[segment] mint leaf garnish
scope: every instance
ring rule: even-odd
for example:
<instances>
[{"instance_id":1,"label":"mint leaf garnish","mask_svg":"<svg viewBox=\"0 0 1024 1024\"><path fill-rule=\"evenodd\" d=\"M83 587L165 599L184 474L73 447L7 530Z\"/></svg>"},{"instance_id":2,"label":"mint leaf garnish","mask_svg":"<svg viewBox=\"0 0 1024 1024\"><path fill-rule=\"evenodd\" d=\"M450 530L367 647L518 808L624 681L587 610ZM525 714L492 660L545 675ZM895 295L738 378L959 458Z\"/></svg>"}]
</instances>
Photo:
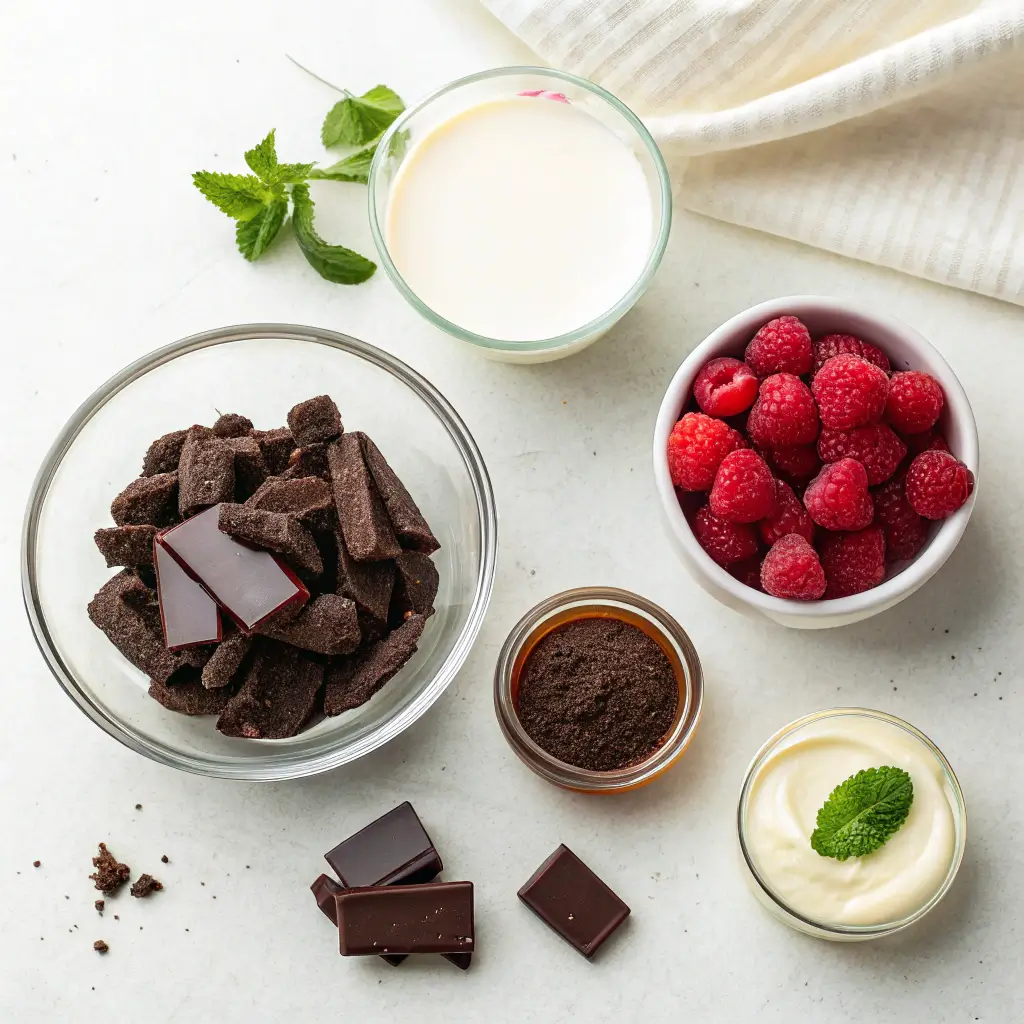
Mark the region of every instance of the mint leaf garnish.
<instances>
[{"instance_id":1,"label":"mint leaf garnish","mask_svg":"<svg viewBox=\"0 0 1024 1024\"><path fill-rule=\"evenodd\" d=\"M273 198L271 192L258 177L251 175L225 174L206 171L200 171L193 174L194 183L201 193L224 213L237 220L246 220L255 216Z\"/></svg>"},{"instance_id":2,"label":"mint leaf garnish","mask_svg":"<svg viewBox=\"0 0 1024 1024\"><path fill-rule=\"evenodd\" d=\"M329 245L318 234L313 226L314 206L307 184L294 184L292 191L293 213L293 230L297 241L306 259L323 278L336 283L355 284L365 281L375 272L376 264L357 253L342 246Z\"/></svg>"},{"instance_id":3,"label":"mint leaf garnish","mask_svg":"<svg viewBox=\"0 0 1024 1024\"><path fill-rule=\"evenodd\" d=\"M883 766L857 772L835 788L817 814L816 827L810 838L812 848L821 855L843 861L852 856L866 856L883 846L905 822L913 801L913 785L910 775L901 768Z\"/></svg>"},{"instance_id":4,"label":"mint leaf garnish","mask_svg":"<svg viewBox=\"0 0 1024 1024\"><path fill-rule=\"evenodd\" d=\"M368 183L369 171L377 145L376 142L350 155L325 168L319 168L311 171L307 177L317 179L336 180L363 183Z\"/></svg>"},{"instance_id":5,"label":"mint leaf garnish","mask_svg":"<svg viewBox=\"0 0 1024 1024\"><path fill-rule=\"evenodd\" d=\"M245 152L245 160L250 169L264 182L271 182L275 180L274 173L278 165L275 142L275 131L273 128L264 139L255 147Z\"/></svg>"},{"instance_id":6,"label":"mint leaf garnish","mask_svg":"<svg viewBox=\"0 0 1024 1024\"><path fill-rule=\"evenodd\" d=\"M249 220L239 221L236 228L236 243L241 254L250 261L257 259L272 243L280 230L288 211L287 199L275 199Z\"/></svg>"},{"instance_id":7,"label":"mint leaf garnish","mask_svg":"<svg viewBox=\"0 0 1024 1024\"><path fill-rule=\"evenodd\" d=\"M316 162L310 163L287 163L279 164L275 171L276 181L283 184L294 184L302 182L309 178Z\"/></svg>"},{"instance_id":8,"label":"mint leaf garnish","mask_svg":"<svg viewBox=\"0 0 1024 1024\"><path fill-rule=\"evenodd\" d=\"M328 147L341 143L356 146L363 146L380 136L383 132L405 108L402 100L392 89L378 84L360 97L346 92L345 97L333 106L326 116L321 131L321 138L324 145Z\"/></svg>"}]
</instances>

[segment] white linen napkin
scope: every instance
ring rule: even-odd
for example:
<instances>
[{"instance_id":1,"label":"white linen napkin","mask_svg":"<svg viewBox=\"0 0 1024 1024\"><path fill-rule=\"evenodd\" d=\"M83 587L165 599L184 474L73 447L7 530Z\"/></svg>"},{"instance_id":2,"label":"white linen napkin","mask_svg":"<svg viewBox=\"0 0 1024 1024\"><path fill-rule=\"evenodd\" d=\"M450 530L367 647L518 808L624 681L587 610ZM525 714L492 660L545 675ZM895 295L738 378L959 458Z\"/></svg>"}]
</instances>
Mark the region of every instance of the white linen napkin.
<instances>
[{"instance_id":1,"label":"white linen napkin","mask_svg":"<svg viewBox=\"0 0 1024 1024\"><path fill-rule=\"evenodd\" d=\"M1024 305L1024 0L554 0L483 0L484 4L547 63L595 81L621 97L641 115L663 148L673 170L677 203L701 213Z\"/></svg>"}]
</instances>

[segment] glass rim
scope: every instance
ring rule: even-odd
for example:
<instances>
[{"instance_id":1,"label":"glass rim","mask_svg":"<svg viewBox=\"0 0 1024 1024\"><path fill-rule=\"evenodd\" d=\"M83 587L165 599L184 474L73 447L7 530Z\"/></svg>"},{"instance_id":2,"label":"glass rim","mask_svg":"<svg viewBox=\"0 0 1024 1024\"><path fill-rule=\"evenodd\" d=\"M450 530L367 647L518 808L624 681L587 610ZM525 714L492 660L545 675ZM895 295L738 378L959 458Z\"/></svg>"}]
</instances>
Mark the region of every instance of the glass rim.
<instances>
[{"instance_id":1,"label":"glass rim","mask_svg":"<svg viewBox=\"0 0 1024 1024\"><path fill-rule=\"evenodd\" d=\"M774 733L759 749L747 767L737 806L737 833L741 854L751 876L763 894L779 910L808 928L839 938L873 938L891 934L910 926L923 917L937 905L949 890L960 868L966 848L967 814L965 798L955 773L942 751L926 734L901 718L878 710L863 707L843 706L810 713L792 721ZM900 728L921 742L940 765L953 796L952 812L955 826L955 843L952 859L943 881L929 899L918 908L901 918L870 925L845 925L822 922L797 911L778 895L758 870L746 842L746 809L755 775L767 758L783 740L800 729L814 722L847 716L856 716L876 719Z\"/></svg>"},{"instance_id":2,"label":"glass rim","mask_svg":"<svg viewBox=\"0 0 1024 1024\"><path fill-rule=\"evenodd\" d=\"M456 338L486 349L508 352L541 353L572 345L611 326L633 305L644 291L660 265L668 242L672 218L672 195L671 182L664 158L657 144L639 117L615 95L588 80L561 70L528 65L511 65L482 71L455 80L437 89L405 110L388 128L377 145L368 176L368 210L371 233L381 261L388 276L406 300L430 323ZM375 198L380 174L392 139L412 117L442 97L463 87L494 78L528 74L551 78L578 87L610 106L630 124L654 163L658 177L661 212L659 227L644 267L631 287L605 312L578 328L549 338L532 341L512 341L489 337L466 329L445 318L428 306L408 284L392 261L377 214Z\"/></svg>"},{"instance_id":3,"label":"glass rim","mask_svg":"<svg viewBox=\"0 0 1024 1024\"><path fill-rule=\"evenodd\" d=\"M466 659L482 625L492 590L496 565L497 511L492 485L482 455L466 425L447 399L423 376L400 359L368 343L336 331L290 324L255 323L219 328L191 335L152 351L129 364L93 391L68 419L45 456L33 482L23 521L20 558L23 601L35 642L51 672L64 691L90 720L124 745L156 762L203 776L250 781L278 781L316 775L361 757L391 740L419 719L442 694ZM481 536L481 555L469 618L444 662L429 684L399 713L343 750L325 740L325 751L272 751L261 757L234 758L185 754L142 734L112 714L80 686L75 674L65 663L49 631L39 594L36 551L40 516L54 478L65 456L83 429L118 393L147 373L179 357L222 344L266 339L317 343L356 356L391 374L418 396L444 426L462 458L473 488Z\"/></svg>"},{"instance_id":4,"label":"glass rim","mask_svg":"<svg viewBox=\"0 0 1024 1024\"><path fill-rule=\"evenodd\" d=\"M652 780L674 765L686 750L700 720L703 704L703 674L698 655L687 633L671 615L659 606L635 593L618 588L595 586L571 589L551 596L531 608L510 631L499 653L494 676L494 707L503 735L517 756L538 775L560 787L590 793L620 792L636 788ZM677 722L656 749L639 763L610 771L592 771L562 761L543 749L526 733L515 710L511 689L513 667L524 645L547 620L574 607L620 608L638 614L657 628L676 653L682 666L686 691L686 702Z\"/></svg>"}]
</instances>

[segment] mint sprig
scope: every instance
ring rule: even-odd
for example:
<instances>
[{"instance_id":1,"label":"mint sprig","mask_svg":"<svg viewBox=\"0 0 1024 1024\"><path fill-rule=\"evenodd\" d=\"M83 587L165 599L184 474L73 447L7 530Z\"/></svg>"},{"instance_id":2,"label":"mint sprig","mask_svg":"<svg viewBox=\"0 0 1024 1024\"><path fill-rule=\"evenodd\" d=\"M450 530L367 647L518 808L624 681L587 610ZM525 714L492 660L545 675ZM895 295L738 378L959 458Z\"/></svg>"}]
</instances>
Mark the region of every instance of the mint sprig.
<instances>
[{"instance_id":1,"label":"mint sprig","mask_svg":"<svg viewBox=\"0 0 1024 1024\"><path fill-rule=\"evenodd\" d=\"M816 826L810 838L812 848L821 855L843 861L852 856L865 856L881 848L901 827L909 814L913 800L913 785L910 775L899 767L883 766L859 771L837 786L817 813Z\"/></svg>"},{"instance_id":2,"label":"mint sprig","mask_svg":"<svg viewBox=\"0 0 1024 1024\"><path fill-rule=\"evenodd\" d=\"M377 140L404 109L404 102L393 90L383 85L377 85L359 97L344 89L344 98L337 102L326 115L321 131L321 139L325 147L343 144L354 146L362 146Z\"/></svg>"},{"instance_id":3,"label":"mint sprig","mask_svg":"<svg viewBox=\"0 0 1024 1024\"><path fill-rule=\"evenodd\" d=\"M293 214L292 223L294 235L306 259L325 279L341 284L358 284L368 279L376 269L376 264L357 253L342 246L328 244L317 233L313 225L314 203L310 197L308 184L296 184L292 190Z\"/></svg>"}]
</instances>

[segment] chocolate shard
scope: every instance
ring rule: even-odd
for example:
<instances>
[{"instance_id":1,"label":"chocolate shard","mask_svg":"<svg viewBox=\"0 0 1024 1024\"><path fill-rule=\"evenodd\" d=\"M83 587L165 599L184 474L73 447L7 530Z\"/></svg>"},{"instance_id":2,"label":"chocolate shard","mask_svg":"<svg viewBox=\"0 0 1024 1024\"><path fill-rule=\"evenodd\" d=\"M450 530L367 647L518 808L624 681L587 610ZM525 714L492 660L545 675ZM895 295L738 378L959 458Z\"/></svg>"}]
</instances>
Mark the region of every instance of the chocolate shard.
<instances>
[{"instance_id":1,"label":"chocolate shard","mask_svg":"<svg viewBox=\"0 0 1024 1024\"><path fill-rule=\"evenodd\" d=\"M289 458L296 445L290 431L285 427L267 431L253 430L252 435L259 445L269 473L275 475L282 473L287 467L289 463Z\"/></svg>"},{"instance_id":2,"label":"chocolate shard","mask_svg":"<svg viewBox=\"0 0 1024 1024\"><path fill-rule=\"evenodd\" d=\"M264 638L259 643L240 690L227 703L217 722L217 729L229 736L271 739L286 738L296 735L315 710L324 672L323 665L296 648ZM206 693L224 692L213 690Z\"/></svg>"},{"instance_id":3,"label":"chocolate shard","mask_svg":"<svg viewBox=\"0 0 1024 1024\"><path fill-rule=\"evenodd\" d=\"M416 651L425 623L423 616L412 615L404 624L381 640L367 648L329 665L324 700L324 712L330 717L360 706L366 702L404 666Z\"/></svg>"},{"instance_id":4,"label":"chocolate shard","mask_svg":"<svg viewBox=\"0 0 1024 1024\"><path fill-rule=\"evenodd\" d=\"M328 481L331 472L328 460L328 442L317 442L301 447L295 448L290 454L287 467L281 475L288 479L298 479L310 477L318 477Z\"/></svg>"},{"instance_id":5,"label":"chocolate shard","mask_svg":"<svg viewBox=\"0 0 1024 1024\"><path fill-rule=\"evenodd\" d=\"M439 549L440 545L412 497L385 459L373 441L365 434L358 432L365 460L385 506L395 532L403 548L412 549L429 555Z\"/></svg>"},{"instance_id":6,"label":"chocolate shard","mask_svg":"<svg viewBox=\"0 0 1024 1024\"><path fill-rule=\"evenodd\" d=\"M395 592L391 608L393 622L401 622L414 613L426 618L434 613L433 602L438 590L439 582L439 575L436 567L429 556L416 551L406 551L396 557L394 562L397 573Z\"/></svg>"},{"instance_id":7,"label":"chocolate shard","mask_svg":"<svg viewBox=\"0 0 1024 1024\"><path fill-rule=\"evenodd\" d=\"M300 403L291 409L287 417L288 426L297 444L303 446L331 440L340 435L343 429L339 411L333 400L327 395L320 395Z\"/></svg>"},{"instance_id":8,"label":"chocolate shard","mask_svg":"<svg viewBox=\"0 0 1024 1024\"><path fill-rule=\"evenodd\" d=\"M179 474L175 471L136 478L112 501L111 514L116 525L151 525L160 528L168 526L177 520L177 505L179 494Z\"/></svg>"},{"instance_id":9,"label":"chocolate shard","mask_svg":"<svg viewBox=\"0 0 1024 1024\"><path fill-rule=\"evenodd\" d=\"M318 476L290 479L275 476L267 478L245 503L249 507L269 512L286 513L294 516L312 528L318 529L329 528L336 516L332 491L328 483Z\"/></svg>"},{"instance_id":10,"label":"chocolate shard","mask_svg":"<svg viewBox=\"0 0 1024 1024\"><path fill-rule=\"evenodd\" d=\"M253 422L246 417L235 413L226 413L220 415L212 428L212 432L220 438L232 438L241 437L250 433L253 429Z\"/></svg>"},{"instance_id":11,"label":"chocolate shard","mask_svg":"<svg viewBox=\"0 0 1024 1024\"><path fill-rule=\"evenodd\" d=\"M347 654L357 648L361 639L355 604L351 601L334 594L322 594L309 601L292 620L283 626L272 619L259 626L259 633L302 649L329 656Z\"/></svg>"},{"instance_id":12,"label":"chocolate shard","mask_svg":"<svg viewBox=\"0 0 1024 1024\"><path fill-rule=\"evenodd\" d=\"M395 564L390 561L356 562L349 553L340 533L337 538L337 592L355 602L360 611L383 623L387 621L395 579Z\"/></svg>"},{"instance_id":13,"label":"chocolate shard","mask_svg":"<svg viewBox=\"0 0 1024 1024\"><path fill-rule=\"evenodd\" d=\"M107 567L153 565L153 542L158 529L151 525L128 525L110 528L102 528L96 531L94 538L96 545L106 562Z\"/></svg>"},{"instance_id":14,"label":"chocolate shard","mask_svg":"<svg viewBox=\"0 0 1024 1024\"><path fill-rule=\"evenodd\" d=\"M340 952L346 956L429 953L466 953L474 950L474 914L473 883L465 881L411 885L371 887L348 889L335 896Z\"/></svg>"},{"instance_id":15,"label":"chocolate shard","mask_svg":"<svg viewBox=\"0 0 1024 1024\"><path fill-rule=\"evenodd\" d=\"M229 685L234 681L253 643L253 637L237 630L225 637L202 669L202 684L208 689L220 689Z\"/></svg>"},{"instance_id":16,"label":"chocolate shard","mask_svg":"<svg viewBox=\"0 0 1024 1024\"><path fill-rule=\"evenodd\" d=\"M208 689L202 685L198 669L186 669L179 673L168 683L163 683L151 678L148 695L169 710L189 716L198 716L220 714L225 708L231 698L231 691L227 689Z\"/></svg>"},{"instance_id":17,"label":"chocolate shard","mask_svg":"<svg viewBox=\"0 0 1024 1024\"><path fill-rule=\"evenodd\" d=\"M179 511L182 518L188 518L204 508L233 500L235 489L235 472L234 455L208 428L197 426L190 429L181 453L179 465Z\"/></svg>"},{"instance_id":18,"label":"chocolate shard","mask_svg":"<svg viewBox=\"0 0 1024 1024\"><path fill-rule=\"evenodd\" d=\"M310 532L294 517L283 513L262 511L242 505L224 502L220 505L218 527L224 533L255 546L277 552L285 557L293 567L316 577L323 572L323 563L316 543Z\"/></svg>"},{"instance_id":19,"label":"chocolate shard","mask_svg":"<svg viewBox=\"0 0 1024 1024\"><path fill-rule=\"evenodd\" d=\"M630 909L600 878L563 844L545 861L519 891L518 896L536 915L575 949L589 959L629 915Z\"/></svg>"},{"instance_id":20,"label":"chocolate shard","mask_svg":"<svg viewBox=\"0 0 1024 1024\"><path fill-rule=\"evenodd\" d=\"M351 557L357 561L369 561L393 558L401 551L383 504L364 461L359 436L355 434L344 434L332 443L327 451L337 512L345 543Z\"/></svg>"},{"instance_id":21,"label":"chocolate shard","mask_svg":"<svg viewBox=\"0 0 1024 1024\"><path fill-rule=\"evenodd\" d=\"M258 489L268 476L268 470L261 450L255 439L250 436L240 436L221 439L220 444L231 452L234 458L235 482L235 495L239 501L244 501Z\"/></svg>"},{"instance_id":22,"label":"chocolate shard","mask_svg":"<svg viewBox=\"0 0 1024 1024\"><path fill-rule=\"evenodd\" d=\"M183 429L171 432L162 436L152 443L145 454L143 462L142 476L150 476L177 471L181 451L189 431Z\"/></svg>"},{"instance_id":23,"label":"chocolate shard","mask_svg":"<svg viewBox=\"0 0 1024 1024\"><path fill-rule=\"evenodd\" d=\"M220 642L222 635L221 621L217 603L185 571L162 545L155 544L155 562L157 577L157 591L161 625L165 646L171 650Z\"/></svg>"}]
</instances>

